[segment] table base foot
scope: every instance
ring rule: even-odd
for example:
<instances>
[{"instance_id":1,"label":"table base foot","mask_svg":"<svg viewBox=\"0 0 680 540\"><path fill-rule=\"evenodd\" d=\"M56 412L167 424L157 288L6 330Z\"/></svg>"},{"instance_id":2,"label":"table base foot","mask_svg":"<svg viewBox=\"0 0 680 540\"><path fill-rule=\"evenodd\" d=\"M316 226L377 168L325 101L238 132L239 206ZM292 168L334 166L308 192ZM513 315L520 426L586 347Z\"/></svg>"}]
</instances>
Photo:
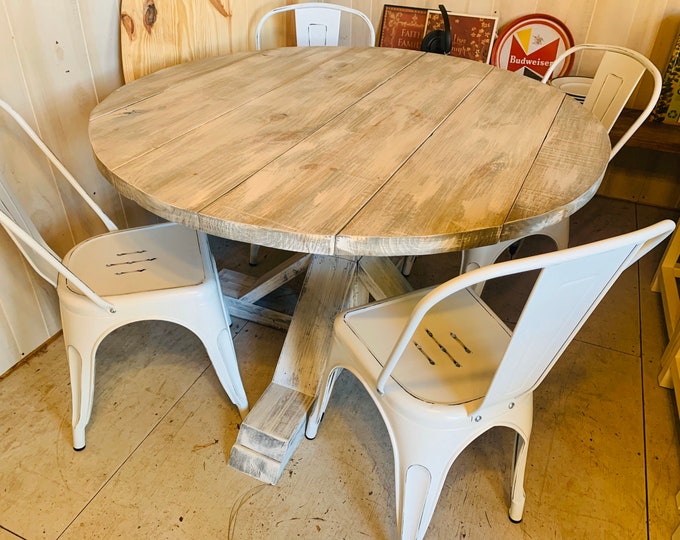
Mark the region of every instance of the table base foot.
<instances>
[{"instance_id":1,"label":"table base foot","mask_svg":"<svg viewBox=\"0 0 680 540\"><path fill-rule=\"evenodd\" d=\"M306 424L307 413L313 402L314 397L272 382L257 402L241 425L236 442L231 451L228 465L259 480L272 484L277 483L287 463L303 437Z\"/></svg>"}]
</instances>

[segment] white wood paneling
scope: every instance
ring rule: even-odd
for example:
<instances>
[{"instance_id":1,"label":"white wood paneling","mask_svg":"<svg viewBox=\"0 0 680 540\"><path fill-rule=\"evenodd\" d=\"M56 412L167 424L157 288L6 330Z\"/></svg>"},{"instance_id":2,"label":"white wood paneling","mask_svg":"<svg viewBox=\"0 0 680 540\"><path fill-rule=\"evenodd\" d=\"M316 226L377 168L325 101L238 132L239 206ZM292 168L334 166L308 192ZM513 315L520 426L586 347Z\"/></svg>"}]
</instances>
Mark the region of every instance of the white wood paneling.
<instances>
[{"instance_id":1,"label":"white wood paneling","mask_svg":"<svg viewBox=\"0 0 680 540\"><path fill-rule=\"evenodd\" d=\"M0 230L0 281L3 285L0 294L0 374L52 336L60 327L55 291L28 268L5 232ZM53 202L59 199L52 174L46 162L15 126L0 116L0 170L11 183L22 201L30 202L29 211L34 221L57 250L64 251L73 244L69 228L55 228L48 218L52 213ZM3 1L0 5L0 49L2 56L2 68L0 72L0 96L14 106L32 125L36 126L33 110L28 94L28 89L16 47L16 36Z\"/></svg>"},{"instance_id":2,"label":"white wood paneling","mask_svg":"<svg viewBox=\"0 0 680 540\"><path fill-rule=\"evenodd\" d=\"M5 313L3 304L0 302L0 350L5 351L0 357L0 373L4 373L12 367L22 356L12 330L9 317Z\"/></svg>"},{"instance_id":3,"label":"white wood paneling","mask_svg":"<svg viewBox=\"0 0 680 540\"><path fill-rule=\"evenodd\" d=\"M12 25L18 58L27 84L28 94L42 137L104 210L114 216L120 205L116 191L99 175L88 148L87 123L89 112L97 103L92 73L81 25L77 0L52 2L48 10L43 2L21 2L5 0L8 17ZM63 211L67 216L78 216L78 219L67 219L76 242L106 229L91 213L84 213L82 203L74 192L59 179L56 186Z\"/></svg>"},{"instance_id":4,"label":"white wood paneling","mask_svg":"<svg viewBox=\"0 0 680 540\"><path fill-rule=\"evenodd\" d=\"M16 249L4 230L0 230L0 250L6 255L0 258L0 275L11 277L13 286L4 288L0 300L0 346L5 345L1 350L11 352L13 356L0 355L0 374L12 366L15 361L30 353L60 329L56 293L51 285L35 274Z\"/></svg>"},{"instance_id":5,"label":"white wood paneling","mask_svg":"<svg viewBox=\"0 0 680 540\"><path fill-rule=\"evenodd\" d=\"M119 60L114 61L112 53L120 50L119 18L120 14L119 0L105 2L87 1L78 3L80 22L82 29L86 52L94 88L94 98L97 103L123 84L122 68ZM150 216L146 211L110 191L108 184L104 187L109 195L119 200L112 201L107 211L119 225L129 227L142 225L149 222Z\"/></svg>"}]
</instances>

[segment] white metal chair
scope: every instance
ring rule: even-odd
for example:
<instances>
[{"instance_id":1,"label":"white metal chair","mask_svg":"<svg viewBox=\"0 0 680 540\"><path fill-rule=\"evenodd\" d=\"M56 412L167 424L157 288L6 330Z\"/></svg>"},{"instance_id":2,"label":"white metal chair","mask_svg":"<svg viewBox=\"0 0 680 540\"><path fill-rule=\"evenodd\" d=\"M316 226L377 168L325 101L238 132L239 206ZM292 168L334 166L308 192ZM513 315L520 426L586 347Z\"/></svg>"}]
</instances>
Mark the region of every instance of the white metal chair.
<instances>
[{"instance_id":1,"label":"white metal chair","mask_svg":"<svg viewBox=\"0 0 680 540\"><path fill-rule=\"evenodd\" d=\"M247 398L241 381L217 273L206 235L174 223L166 223L124 230L119 230L17 112L0 99L0 107L13 118L104 223L109 232L88 239L73 247L62 260L45 242L2 175L0 175L0 223L36 272L56 288L59 300L64 340L69 361L72 392L72 421L74 450L85 448L85 428L90 418L93 404L96 350L103 339L116 328L139 320L165 320L184 326L194 332L201 340L228 396L238 407L242 417L248 413Z\"/></svg>"},{"instance_id":2,"label":"white metal chair","mask_svg":"<svg viewBox=\"0 0 680 540\"><path fill-rule=\"evenodd\" d=\"M314 438L334 384L343 368L351 371L363 385L375 403L387 427L393 447L398 528L400 539L423 539L449 469L459 454L478 436L495 426L507 426L516 431L509 517L517 523L522 517L525 500L523 484L533 413L532 394L621 273L670 234L676 224L667 220L638 231L574 248L485 266L457 277L437 287L414 292L346 311L336 318L334 347L305 431L309 438ZM514 330L510 330L474 292L474 285L482 281L535 270L540 271Z\"/></svg>"},{"instance_id":3,"label":"white metal chair","mask_svg":"<svg viewBox=\"0 0 680 540\"><path fill-rule=\"evenodd\" d=\"M542 82L547 83L555 70L565 58L580 51L605 51L584 101L583 106L594 114L607 129L611 129L645 72L649 72L653 79L653 89L648 102L635 121L619 140L614 145L610 154L610 162L651 113L659 97L661 90L661 76L657 68L644 56L636 51L619 46L590 44L581 44L570 48L557 57L544 76ZM462 252L461 273L493 263L505 250L524 238L517 238L492 245L468 249ZM569 241L569 219L565 219L532 234L548 236L555 242L557 249L566 249ZM484 283L477 286L477 292L481 293Z\"/></svg>"},{"instance_id":4,"label":"white metal chair","mask_svg":"<svg viewBox=\"0 0 680 540\"><path fill-rule=\"evenodd\" d=\"M341 16L343 12L359 17L365 24L370 36L368 45L372 47L375 43L375 30L369 18L360 11L340 5L325 3L312 2L310 3L294 4L273 9L262 17L256 29L256 49L261 50L261 32L264 25L269 18L275 15L290 11L295 11L296 34L297 46L337 46L339 42Z\"/></svg>"}]
</instances>

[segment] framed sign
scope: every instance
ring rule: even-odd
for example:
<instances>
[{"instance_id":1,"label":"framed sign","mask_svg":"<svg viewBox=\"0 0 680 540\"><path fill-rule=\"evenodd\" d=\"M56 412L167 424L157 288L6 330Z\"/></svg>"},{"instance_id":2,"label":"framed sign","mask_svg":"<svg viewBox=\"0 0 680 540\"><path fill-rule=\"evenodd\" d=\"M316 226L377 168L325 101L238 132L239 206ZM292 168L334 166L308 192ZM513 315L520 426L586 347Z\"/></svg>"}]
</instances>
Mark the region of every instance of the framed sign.
<instances>
[{"instance_id":1,"label":"framed sign","mask_svg":"<svg viewBox=\"0 0 680 540\"><path fill-rule=\"evenodd\" d=\"M391 5L385 5L380 29L379 46L386 47L420 50L422 41L426 34L434 30L444 30L444 23L442 15L439 11L422 8L415 8ZM488 63L490 59L498 22L498 17L461 14L448 12L452 38L452 49L450 55Z\"/></svg>"},{"instance_id":2,"label":"framed sign","mask_svg":"<svg viewBox=\"0 0 680 540\"><path fill-rule=\"evenodd\" d=\"M385 5L381 25L379 41L379 46L405 49L420 50L421 43L424 36L427 19L428 9L413 8L389 5Z\"/></svg>"},{"instance_id":3,"label":"framed sign","mask_svg":"<svg viewBox=\"0 0 680 540\"><path fill-rule=\"evenodd\" d=\"M535 14L518 18L504 28L496 41L492 52L491 63L496 66L540 80L558 55L574 45L573 38L567 27L560 21L552 16L541 14ZM568 74L573 64L573 56L569 56L559 71L555 71L555 77L561 77Z\"/></svg>"}]
</instances>

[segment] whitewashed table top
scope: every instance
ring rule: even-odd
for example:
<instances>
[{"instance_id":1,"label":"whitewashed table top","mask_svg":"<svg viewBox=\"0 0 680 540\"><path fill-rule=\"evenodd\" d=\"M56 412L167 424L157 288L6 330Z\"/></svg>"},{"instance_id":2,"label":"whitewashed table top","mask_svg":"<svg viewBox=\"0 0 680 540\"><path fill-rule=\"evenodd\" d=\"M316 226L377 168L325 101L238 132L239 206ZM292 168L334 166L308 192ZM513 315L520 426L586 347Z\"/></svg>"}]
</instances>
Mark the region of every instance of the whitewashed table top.
<instances>
[{"instance_id":1,"label":"whitewashed table top","mask_svg":"<svg viewBox=\"0 0 680 540\"><path fill-rule=\"evenodd\" d=\"M121 193L161 217L228 238L295 251L331 255L417 255L464 249L520 236L566 217L591 200L608 163L610 147L607 131L581 105L553 87L482 63L401 49L324 47L320 48L288 48L236 54L171 67L135 81L115 91L93 110L88 131L99 168Z\"/></svg>"}]
</instances>

